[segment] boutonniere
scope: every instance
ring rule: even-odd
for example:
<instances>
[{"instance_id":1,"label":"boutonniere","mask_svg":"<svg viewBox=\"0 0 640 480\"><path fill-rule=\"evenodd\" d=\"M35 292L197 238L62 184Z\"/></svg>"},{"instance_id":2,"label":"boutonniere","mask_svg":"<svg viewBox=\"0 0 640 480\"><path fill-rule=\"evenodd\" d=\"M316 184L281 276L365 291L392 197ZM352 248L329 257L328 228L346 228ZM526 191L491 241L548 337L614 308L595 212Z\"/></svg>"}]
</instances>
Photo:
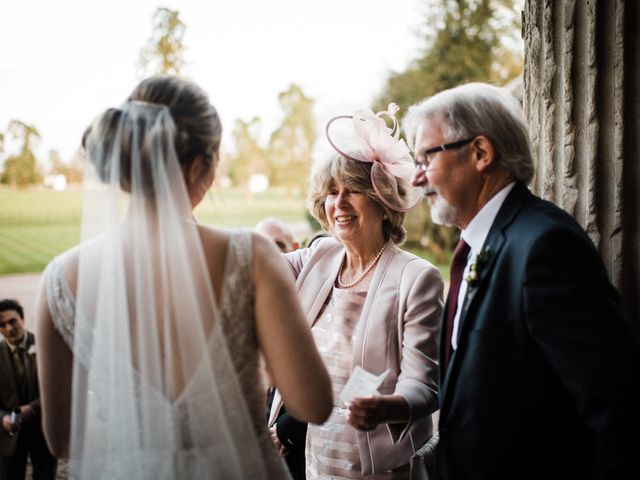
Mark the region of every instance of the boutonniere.
<instances>
[{"instance_id":1,"label":"boutonniere","mask_svg":"<svg viewBox=\"0 0 640 480\"><path fill-rule=\"evenodd\" d=\"M482 249L481 251L476 257L474 261L470 266L469 272L466 278L467 284L470 289L476 286L480 276L483 267L486 266L490 256L490 248L487 246Z\"/></svg>"},{"instance_id":2,"label":"boutonniere","mask_svg":"<svg viewBox=\"0 0 640 480\"><path fill-rule=\"evenodd\" d=\"M35 344L33 344L28 348L27 353L27 354L31 356L35 356L36 352L36 349Z\"/></svg>"}]
</instances>

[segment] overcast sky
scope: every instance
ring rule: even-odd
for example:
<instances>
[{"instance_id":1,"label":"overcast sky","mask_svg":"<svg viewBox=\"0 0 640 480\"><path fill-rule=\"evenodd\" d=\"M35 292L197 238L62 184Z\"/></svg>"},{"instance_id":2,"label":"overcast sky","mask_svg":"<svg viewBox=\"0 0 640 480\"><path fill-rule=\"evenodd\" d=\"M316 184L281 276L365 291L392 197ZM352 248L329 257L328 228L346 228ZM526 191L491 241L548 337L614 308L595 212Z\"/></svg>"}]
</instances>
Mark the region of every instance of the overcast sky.
<instances>
[{"instance_id":1,"label":"overcast sky","mask_svg":"<svg viewBox=\"0 0 640 480\"><path fill-rule=\"evenodd\" d=\"M4 131L12 117L34 125L43 136L36 151L43 161L49 149L57 149L65 160L73 155L84 129L101 110L121 103L138 81L136 67L141 49L151 34L153 13L160 6L178 10L187 28L184 40L188 65L183 72L203 87L221 114L227 143L236 118L249 119L256 115L262 118L267 134L275 127L280 119L277 95L295 81L316 101L316 119L319 126L332 116L368 106L379 92L390 71L402 70L418 54L421 42L417 32L424 19L420 0L208 0L190 0L161 2L150 0L1 0L0 5L0 131Z\"/></svg>"}]
</instances>

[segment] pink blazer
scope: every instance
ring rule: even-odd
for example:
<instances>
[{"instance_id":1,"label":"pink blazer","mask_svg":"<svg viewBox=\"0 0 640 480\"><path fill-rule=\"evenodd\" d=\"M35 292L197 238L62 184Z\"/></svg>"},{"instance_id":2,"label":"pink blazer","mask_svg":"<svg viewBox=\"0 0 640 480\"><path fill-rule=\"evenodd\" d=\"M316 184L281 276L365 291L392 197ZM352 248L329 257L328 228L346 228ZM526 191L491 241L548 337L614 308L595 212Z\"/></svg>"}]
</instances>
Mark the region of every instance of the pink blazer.
<instances>
[{"instance_id":1,"label":"pink blazer","mask_svg":"<svg viewBox=\"0 0 640 480\"><path fill-rule=\"evenodd\" d=\"M432 264L391 244L384 251L374 272L356 332L353 363L375 374L390 371L380 389L381 394L394 394L403 396L410 406L411 418L407 425L381 425L372 432L357 432L363 475L378 473L407 465L415 452L433 433L431 414L437 410L437 368L439 328L443 305L443 281L440 273ZM345 251L343 246L332 237L315 242L311 248L303 249L284 255L294 273L301 303L310 327L314 325L321 309L331 292ZM271 418L276 417L280 406L272 405Z\"/></svg>"}]
</instances>

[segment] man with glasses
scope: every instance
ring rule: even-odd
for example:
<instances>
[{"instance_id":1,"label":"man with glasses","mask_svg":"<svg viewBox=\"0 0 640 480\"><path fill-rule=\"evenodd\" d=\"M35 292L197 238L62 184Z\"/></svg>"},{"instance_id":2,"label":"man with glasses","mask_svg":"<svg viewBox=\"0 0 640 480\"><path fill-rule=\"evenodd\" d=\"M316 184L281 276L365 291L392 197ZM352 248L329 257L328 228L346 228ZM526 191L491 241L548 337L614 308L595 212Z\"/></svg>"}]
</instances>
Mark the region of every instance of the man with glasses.
<instances>
[{"instance_id":1,"label":"man with glasses","mask_svg":"<svg viewBox=\"0 0 640 480\"><path fill-rule=\"evenodd\" d=\"M463 231L452 262L450 288L443 319L440 346L440 442L436 451L434 476L439 479L619 479L640 478L640 466L636 458L640 450L640 344L635 327L625 317L597 250L577 222L560 208L533 195L527 188L534 171L527 131L518 102L502 89L478 82L443 91L410 108L403 125L417 158L413 184L424 188L434 222L457 226Z\"/></svg>"},{"instance_id":2,"label":"man with glasses","mask_svg":"<svg viewBox=\"0 0 640 480\"><path fill-rule=\"evenodd\" d=\"M0 417L3 425L0 431L0 479L21 480L25 478L27 457L31 459L34 479L55 479L57 461L50 453L43 436L40 412L40 403L35 352L35 341L32 333L25 330L23 307L15 300L5 299L0 302L0 329L3 339L0 343Z\"/></svg>"}]
</instances>

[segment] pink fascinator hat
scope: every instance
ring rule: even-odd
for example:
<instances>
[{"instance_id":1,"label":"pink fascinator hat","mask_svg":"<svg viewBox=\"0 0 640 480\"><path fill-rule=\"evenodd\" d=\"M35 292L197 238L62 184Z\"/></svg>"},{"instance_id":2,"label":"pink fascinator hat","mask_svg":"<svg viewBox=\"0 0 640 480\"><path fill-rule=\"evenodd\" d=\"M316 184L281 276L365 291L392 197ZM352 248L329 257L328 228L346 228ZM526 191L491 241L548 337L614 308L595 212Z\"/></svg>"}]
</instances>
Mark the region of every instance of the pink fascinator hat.
<instances>
[{"instance_id":1,"label":"pink fascinator hat","mask_svg":"<svg viewBox=\"0 0 640 480\"><path fill-rule=\"evenodd\" d=\"M325 132L330 145L341 155L351 160L372 163L371 174L372 185L381 201L390 209L400 212L406 212L416 207L421 200L422 192L411 184L411 179L415 169L414 162L409 149L404 140L399 138L398 120L394 117L399 108L395 103L391 103L387 110L376 114L368 110L360 110L351 115L342 115L334 117L328 121ZM383 116L388 117L392 123L392 127L387 126Z\"/></svg>"}]
</instances>

